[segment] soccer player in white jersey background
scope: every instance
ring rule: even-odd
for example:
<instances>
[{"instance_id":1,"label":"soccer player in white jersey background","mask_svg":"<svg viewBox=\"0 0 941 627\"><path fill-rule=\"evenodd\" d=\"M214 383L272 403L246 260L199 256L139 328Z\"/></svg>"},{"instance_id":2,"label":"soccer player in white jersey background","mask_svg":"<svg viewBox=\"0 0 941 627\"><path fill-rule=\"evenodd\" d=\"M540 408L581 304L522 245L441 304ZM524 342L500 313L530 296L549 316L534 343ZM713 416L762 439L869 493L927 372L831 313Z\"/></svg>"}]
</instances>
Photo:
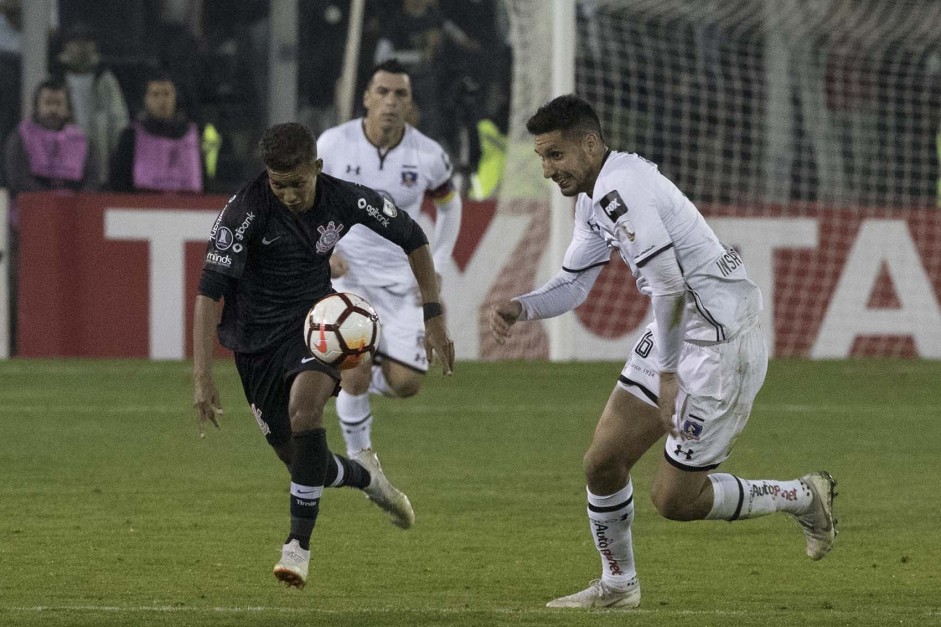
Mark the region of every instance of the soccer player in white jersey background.
<instances>
[{"instance_id":1,"label":"soccer player in white jersey background","mask_svg":"<svg viewBox=\"0 0 941 627\"><path fill-rule=\"evenodd\" d=\"M460 229L462 203L451 182L452 165L442 146L405 122L414 109L410 78L404 67L393 58L374 67L364 94L365 116L327 130L318 138L318 151L326 155L323 172L373 188L394 202L397 207L417 219L425 195L432 197L437 210L432 251L438 269L448 264ZM424 346L424 320L442 312L424 310L408 260L402 251L368 229L357 226L337 245L331 261L335 289L365 296L379 314L382 327L376 360L343 372L342 388L336 403L348 454L354 458L374 456L371 438L372 412L369 394L406 398L418 393L428 366Z\"/></svg>"},{"instance_id":2,"label":"soccer player in white jersey background","mask_svg":"<svg viewBox=\"0 0 941 627\"><path fill-rule=\"evenodd\" d=\"M574 232L560 273L537 290L497 304L491 312L490 325L498 342L506 342L514 322L555 317L580 305L615 249L633 272L639 291L652 299L653 319L634 347L605 406L584 459L590 529L601 559L602 576L586 589L548 602L548 607L587 608L593 607L630 608L639 606L641 597L630 532L634 515L634 489L630 473L634 463L666 433L665 449L650 492L658 513L671 520L741 520L783 511L794 516L804 531L807 556L819 560L831 550L836 532L832 509L835 481L823 470L792 480L753 480L713 471L728 457L733 443L744 427L767 371L767 351L757 319L762 307L760 290L747 276L740 255L720 243L692 202L650 162L635 154L612 151L606 146L597 115L588 103L572 95L558 97L540 108L526 123L546 178L551 178L566 197L577 196Z\"/></svg>"}]
</instances>

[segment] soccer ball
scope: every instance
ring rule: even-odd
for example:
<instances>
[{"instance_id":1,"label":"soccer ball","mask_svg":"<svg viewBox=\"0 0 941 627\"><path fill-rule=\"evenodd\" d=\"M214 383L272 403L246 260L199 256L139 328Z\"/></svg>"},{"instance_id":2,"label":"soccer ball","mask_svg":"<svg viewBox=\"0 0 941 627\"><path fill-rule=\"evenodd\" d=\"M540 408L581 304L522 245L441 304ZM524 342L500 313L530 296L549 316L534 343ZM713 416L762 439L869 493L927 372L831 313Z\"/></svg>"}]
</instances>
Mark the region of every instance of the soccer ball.
<instances>
[{"instance_id":1,"label":"soccer ball","mask_svg":"<svg viewBox=\"0 0 941 627\"><path fill-rule=\"evenodd\" d=\"M328 295L315 303L306 316L303 330L305 342L313 356L325 363L343 370L355 367L368 355L373 355L379 343L380 327L378 314L365 299L354 294L342 292Z\"/></svg>"}]
</instances>

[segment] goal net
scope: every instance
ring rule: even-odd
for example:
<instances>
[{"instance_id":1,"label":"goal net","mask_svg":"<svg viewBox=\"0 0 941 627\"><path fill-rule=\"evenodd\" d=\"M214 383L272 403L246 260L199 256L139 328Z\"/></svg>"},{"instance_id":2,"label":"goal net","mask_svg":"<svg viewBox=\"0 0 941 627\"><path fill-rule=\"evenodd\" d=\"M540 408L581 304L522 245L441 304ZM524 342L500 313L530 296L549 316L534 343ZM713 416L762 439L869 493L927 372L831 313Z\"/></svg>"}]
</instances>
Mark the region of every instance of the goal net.
<instances>
[{"instance_id":1,"label":"goal net","mask_svg":"<svg viewBox=\"0 0 941 627\"><path fill-rule=\"evenodd\" d=\"M609 147L647 156L698 205L723 242L737 247L764 296L763 325L774 355L799 357L906 356L941 358L941 220L938 216L941 88L941 3L931 0L609 0L583 0L576 3L575 92L596 106ZM615 257L585 302L556 333L543 323L522 324L510 343L497 347L486 330L489 304L533 288L558 271L562 251L550 249L550 185L544 180L524 123L551 96L552 9L557 3L535 0L507 0L514 59L507 165L495 215L502 234L497 276L479 315L481 359L548 357L551 343L565 340L572 349L563 359L624 359L649 316L647 299L637 294L628 269Z\"/></svg>"}]
</instances>

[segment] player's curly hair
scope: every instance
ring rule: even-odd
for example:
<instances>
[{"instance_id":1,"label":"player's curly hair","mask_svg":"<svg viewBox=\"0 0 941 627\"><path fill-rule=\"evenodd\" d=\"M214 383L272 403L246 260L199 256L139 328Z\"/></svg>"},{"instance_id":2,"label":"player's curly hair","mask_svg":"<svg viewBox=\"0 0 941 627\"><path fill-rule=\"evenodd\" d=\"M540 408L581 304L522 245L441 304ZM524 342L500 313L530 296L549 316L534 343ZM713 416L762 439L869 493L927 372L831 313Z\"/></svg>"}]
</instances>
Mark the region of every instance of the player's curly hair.
<instances>
[{"instance_id":1,"label":"player's curly hair","mask_svg":"<svg viewBox=\"0 0 941 627\"><path fill-rule=\"evenodd\" d=\"M533 135L538 135L558 130L564 133L574 131L584 133L596 133L600 139L604 141L598 116L590 104L586 101L573 94L568 94L557 97L540 107L533 116L529 118L526 125L528 132Z\"/></svg>"},{"instance_id":2,"label":"player's curly hair","mask_svg":"<svg viewBox=\"0 0 941 627\"><path fill-rule=\"evenodd\" d=\"M263 162L267 168L277 172L284 172L289 171L303 164L313 163L317 158L316 142L313 133L304 125L297 123L284 123L273 126L266 130L259 142L259 147Z\"/></svg>"}]
</instances>

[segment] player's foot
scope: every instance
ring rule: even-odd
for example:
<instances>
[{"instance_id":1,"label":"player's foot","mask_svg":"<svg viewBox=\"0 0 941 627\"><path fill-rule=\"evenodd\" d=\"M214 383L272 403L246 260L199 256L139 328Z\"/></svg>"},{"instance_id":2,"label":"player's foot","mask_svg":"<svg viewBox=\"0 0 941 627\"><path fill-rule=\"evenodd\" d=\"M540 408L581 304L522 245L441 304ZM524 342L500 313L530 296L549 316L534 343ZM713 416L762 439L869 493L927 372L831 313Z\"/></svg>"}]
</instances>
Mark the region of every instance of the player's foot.
<instances>
[{"instance_id":1,"label":"player's foot","mask_svg":"<svg viewBox=\"0 0 941 627\"><path fill-rule=\"evenodd\" d=\"M388 513L392 523L403 529L408 529L414 522L415 516L408 497L392 485L384 474L376 454L369 449L363 449L352 458L365 467L371 475L370 483L364 490L367 497L382 509Z\"/></svg>"},{"instance_id":2,"label":"player's foot","mask_svg":"<svg viewBox=\"0 0 941 627\"><path fill-rule=\"evenodd\" d=\"M639 583L636 579L624 590L611 587L599 579L591 581L588 588L579 592L550 601L546 606L550 608L594 608L629 609L639 607L641 599L641 592Z\"/></svg>"},{"instance_id":3,"label":"player's foot","mask_svg":"<svg viewBox=\"0 0 941 627\"><path fill-rule=\"evenodd\" d=\"M818 471L801 477L801 481L806 484L813 494L813 499L810 510L805 514L795 517L802 528L806 539L806 553L812 560L818 560L824 557L832 548L837 532L836 526L837 522L833 516L833 500L836 495L835 490L836 482L827 471Z\"/></svg>"},{"instance_id":4,"label":"player's foot","mask_svg":"<svg viewBox=\"0 0 941 627\"><path fill-rule=\"evenodd\" d=\"M306 584L308 574L310 551L301 548L298 540L294 539L282 546L282 557L273 569L274 577L289 587L303 588Z\"/></svg>"}]
</instances>

